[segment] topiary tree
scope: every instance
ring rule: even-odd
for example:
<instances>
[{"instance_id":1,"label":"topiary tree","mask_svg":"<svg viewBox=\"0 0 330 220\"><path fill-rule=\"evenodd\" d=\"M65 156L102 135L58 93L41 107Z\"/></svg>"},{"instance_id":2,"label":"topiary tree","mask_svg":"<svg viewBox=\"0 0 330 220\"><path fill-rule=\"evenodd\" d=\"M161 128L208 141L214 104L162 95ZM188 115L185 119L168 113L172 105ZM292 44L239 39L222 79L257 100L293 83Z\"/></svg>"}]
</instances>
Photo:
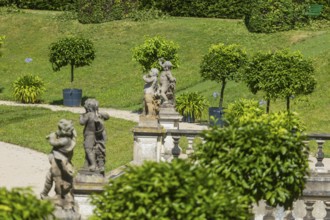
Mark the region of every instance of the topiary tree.
<instances>
[{"instance_id":1,"label":"topiary tree","mask_svg":"<svg viewBox=\"0 0 330 220\"><path fill-rule=\"evenodd\" d=\"M164 38L160 36L156 36L151 38L147 38L143 44L133 48L133 59L139 63L142 67L143 71L147 71L152 68L156 68L160 69L161 67L159 63L159 59L162 58L171 62L174 68L178 67L179 60L178 56L178 52L179 46L175 43L173 41L169 41Z\"/></svg>"},{"instance_id":2,"label":"topiary tree","mask_svg":"<svg viewBox=\"0 0 330 220\"><path fill-rule=\"evenodd\" d=\"M291 52L285 49L283 50L279 50L275 52L270 52L264 53L260 52L253 56L245 73L245 80L249 88L254 94L261 90L265 92L265 98L267 101L267 112L269 112L270 99L275 100L278 98L282 98L286 99L287 107L287 111L290 111L290 98L293 96L306 95L312 93L314 90L316 85L316 81L314 77L314 68L311 61L303 58L302 54L299 51Z\"/></svg>"},{"instance_id":3,"label":"topiary tree","mask_svg":"<svg viewBox=\"0 0 330 220\"><path fill-rule=\"evenodd\" d=\"M282 206L286 209L292 206L293 202L301 196L306 182L306 177L309 172L308 158L309 150L307 146L303 143L304 137L302 127L298 119L294 114L283 112L260 115L260 110L256 110L256 115L250 108L240 113L238 117L232 117L228 121L228 126L222 128L214 127L210 130L206 131L203 136L206 143L195 152L196 158L201 165L211 170L218 176L223 178L231 184L242 190L242 194L249 197L251 204L264 199L270 205L274 207L278 205ZM242 109L238 107L232 109Z\"/></svg>"},{"instance_id":4,"label":"topiary tree","mask_svg":"<svg viewBox=\"0 0 330 220\"><path fill-rule=\"evenodd\" d=\"M8 191L5 187L0 187L0 219L47 219L52 216L51 220L56 217L52 213L54 208L51 202L46 200L40 200L35 197L32 192L31 188L14 188Z\"/></svg>"},{"instance_id":5,"label":"topiary tree","mask_svg":"<svg viewBox=\"0 0 330 220\"><path fill-rule=\"evenodd\" d=\"M239 77L239 70L245 65L247 58L246 52L238 45L234 44L228 45L227 46L221 43L216 45L212 45L209 49L208 53L203 57L200 67L201 76L205 79L213 80L221 84L220 98L219 107L222 108L223 104L223 100L225 87L228 80L237 80Z\"/></svg>"},{"instance_id":6,"label":"topiary tree","mask_svg":"<svg viewBox=\"0 0 330 220\"><path fill-rule=\"evenodd\" d=\"M49 61L52 63L52 67L54 71L59 71L63 67L67 65L71 65L71 84L74 80L74 68L86 66L91 64L95 57L95 50L93 44L89 39L85 39L80 37L68 37L61 39L56 42L51 44L50 47Z\"/></svg>"},{"instance_id":7,"label":"topiary tree","mask_svg":"<svg viewBox=\"0 0 330 220\"><path fill-rule=\"evenodd\" d=\"M130 167L128 171L121 177L110 182L102 194L92 196L92 203L95 207L94 212L96 219L155 219L164 220L168 219L185 220L206 219L237 220L250 219L249 207L247 198L239 194L239 191L231 186L221 181L219 177L208 173L205 169L183 160L175 160L171 163L167 163L145 162L141 167Z\"/></svg>"}]
</instances>

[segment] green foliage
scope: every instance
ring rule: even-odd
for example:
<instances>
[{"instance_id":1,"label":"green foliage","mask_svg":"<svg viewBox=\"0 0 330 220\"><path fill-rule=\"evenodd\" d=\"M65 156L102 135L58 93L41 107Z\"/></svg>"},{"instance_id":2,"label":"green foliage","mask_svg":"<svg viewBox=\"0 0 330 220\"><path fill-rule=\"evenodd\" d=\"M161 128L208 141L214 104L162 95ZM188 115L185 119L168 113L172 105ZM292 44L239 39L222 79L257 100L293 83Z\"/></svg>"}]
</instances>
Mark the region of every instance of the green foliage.
<instances>
[{"instance_id":1,"label":"green foliage","mask_svg":"<svg viewBox=\"0 0 330 220\"><path fill-rule=\"evenodd\" d=\"M77 3L78 20L82 23L100 23L115 20L120 20L128 16L129 12L135 11L137 2L136 0L92 0L94 1L86 0L78 0Z\"/></svg>"},{"instance_id":2,"label":"green foliage","mask_svg":"<svg viewBox=\"0 0 330 220\"><path fill-rule=\"evenodd\" d=\"M152 219L167 220L171 219L182 220L209 220L214 219L229 220L250 219L247 200L238 193L238 191L222 182L220 177L205 172L204 168L189 163L183 160L174 160L173 163L167 163L145 162L142 166L130 167L126 173L119 178L111 181L102 194L92 196L92 204L95 205L94 213L98 219Z\"/></svg>"},{"instance_id":3,"label":"green foliage","mask_svg":"<svg viewBox=\"0 0 330 220\"><path fill-rule=\"evenodd\" d=\"M239 100L229 104L227 110L226 108L224 116L226 121L231 122L236 120L241 121L241 117L243 117L242 121L243 119L244 121L244 117L257 117L261 116L264 112L264 111L257 101L249 99L245 99L241 98Z\"/></svg>"},{"instance_id":4,"label":"green foliage","mask_svg":"<svg viewBox=\"0 0 330 220\"><path fill-rule=\"evenodd\" d=\"M59 71L63 67L67 65L71 65L71 83L74 79L74 67L80 67L91 64L95 57L95 51L93 43L88 39L83 38L79 37L67 37L61 39L56 42L51 44L50 47L49 61L51 62L54 71Z\"/></svg>"},{"instance_id":5,"label":"green foliage","mask_svg":"<svg viewBox=\"0 0 330 220\"><path fill-rule=\"evenodd\" d=\"M309 60L304 58L299 51L293 52L286 49L282 50L279 50L275 52L258 52L252 57L246 69L244 78L250 90L254 94L261 90L265 92L264 99L271 100L269 99L275 100L278 98L283 98L287 100L287 108L289 111L289 98L293 96L304 95L311 94L314 90L316 85L316 81L314 77L314 68L312 62Z\"/></svg>"},{"instance_id":6,"label":"green foliage","mask_svg":"<svg viewBox=\"0 0 330 220\"><path fill-rule=\"evenodd\" d=\"M159 59L162 58L171 62L174 68L178 67L179 60L178 55L179 46L172 41L167 40L159 35L154 37L150 37L146 38L144 43L140 45L133 48L133 59L139 63L143 67L143 71L147 71L152 68L156 68L161 69L161 67L159 63Z\"/></svg>"},{"instance_id":7,"label":"green foliage","mask_svg":"<svg viewBox=\"0 0 330 220\"><path fill-rule=\"evenodd\" d=\"M238 80L240 75L239 72L241 68L245 65L247 58L246 52L237 44L226 45L221 43L217 44L218 45L213 45L209 48L208 53L204 55L200 66L200 70L202 78L212 80L222 84L220 95L220 100L219 107L222 108L224 90L226 84L228 80Z\"/></svg>"},{"instance_id":8,"label":"green foliage","mask_svg":"<svg viewBox=\"0 0 330 220\"><path fill-rule=\"evenodd\" d=\"M0 6L6 6L15 5L20 8L28 9L32 9L51 10L66 10L73 9L74 7L75 1L73 0L0 0Z\"/></svg>"},{"instance_id":9,"label":"green foliage","mask_svg":"<svg viewBox=\"0 0 330 220\"><path fill-rule=\"evenodd\" d=\"M164 0L160 1L154 0L140 0L140 8L148 9L153 8L166 12L173 16L205 17L228 18L242 18L247 10L250 3L250 1L230 0L226 1L210 0L193 0L195 1L187 0Z\"/></svg>"},{"instance_id":10,"label":"green foliage","mask_svg":"<svg viewBox=\"0 0 330 220\"><path fill-rule=\"evenodd\" d=\"M207 100L204 96L197 92L191 92L189 93L184 93L180 95L176 98L176 110L182 115L186 117L190 117L194 119L200 119L202 116L203 111L209 106L209 104Z\"/></svg>"},{"instance_id":11,"label":"green foliage","mask_svg":"<svg viewBox=\"0 0 330 220\"><path fill-rule=\"evenodd\" d=\"M50 201L42 200L37 199L30 188L14 188L8 191L5 187L0 187L0 219L9 220L18 220L41 219L45 219L50 216L51 216L54 208Z\"/></svg>"},{"instance_id":12,"label":"green foliage","mask_svg":"<svg viewBox=\"0 0 330 220\"><path fill-rule=\"evenodd\" d=\"M40 101L41 96L45 90L45 86L43 80L37 76L30 74L25 74L27 75L20 76L13 84L13 94L15 98L15 100L25 103L35 103Z\"/></svg>"},{"instance_id":13,"label":"green foliage","mask_svg":"<svg viewBox=\"0 0 330 220\"><path fill-rule=\"evenodd\" d=\"M198 161L204 166L211 170L219 176L224 178L232 184L242 190L243 195L247 195L251 199L251 203L259 201L263 199L272 206L280 205L286 208L291 207L294 201L302 195L309 169L308 160L309 148L302 142L305 138L300 121L294 114L283 112L259 115L247 111L235 120L234 116L227 127L221 128L214 127L210 130L206 131L203 136L206 143L200 147L195 154Z\"/></svg>"},{"instance_id":14,"label":"green foliage","mask_svg":"<svg viewBox=\"0 0 330 220\"><path fill-rule=\"evenodd\" d=\"M289 30L294 28L297 22L308 22L307 16L304 15L307 4L296 3L292 0L271 0L267 1L261 0L256 0L251 2L250 8L247 12L245 16L245 24L248 30L252 32L270 33L280 31L284 31Z\"/></svg>"}]
</instances>

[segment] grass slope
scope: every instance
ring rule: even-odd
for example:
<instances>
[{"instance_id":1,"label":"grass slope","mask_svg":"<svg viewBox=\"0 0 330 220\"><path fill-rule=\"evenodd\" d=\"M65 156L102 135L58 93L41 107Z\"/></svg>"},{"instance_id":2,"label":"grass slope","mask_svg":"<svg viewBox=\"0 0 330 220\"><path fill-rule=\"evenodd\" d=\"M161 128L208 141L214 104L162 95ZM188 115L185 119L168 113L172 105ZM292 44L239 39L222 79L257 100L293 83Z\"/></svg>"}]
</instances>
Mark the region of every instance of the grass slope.
<instances>
[{"instance_id":1,"label":"grass slope","mask_svg":"<svg viewBox=\"0 0 330 220\"><path fill-rule=\"evenodd\" d=\"M212 93L220 91L220 86L214 82L202 80L199 73L199 67L202 57L207 51L210 45L221 42L227 44L236 43L242 45L250 55L259 50L273 50L283 48L289 48L302 51L305 56L313 59L316 69L316 77L318 84L315 93L308 97L309 101L296 98L293 102L292 109L298 112L306 123L308 132L330 132L330 125L327 111L330 106L329 88L328 84L330 75L328 74L330 57L330 27L301 30L296 30L271 34L261 34L249 33L241 20L233 20L190 18L173 18L145 22L117 21L100 24L91 24L83 25L74 20L60 20L61 12L31 11L24 11L20 13L2 13L0 17L0 35L6 35L6 39L3 49L3 56L0 60L0 72L2 92L0 94L0 99L13 100L11 84L20 74L32 73L40 76L46 82L47 90L43 97L44 103L62 104L62 89L71 87L82 88L84 97L93 97L99 100L102 107L111 107L135 110L141 108L143 88L142 71L138 64L132 60L132 48L143 43L146 36L160 35L179 44L180 48L179 53L181 64L173 73L177 79L177 95L185 91L201 91L210 101L212 106L218 106L218 99L214 99ZM75 81L73 85L70 84L70 71L68 67L63 69L59 72L53 72L48 59L48 48L50 44L63 36L77 35L89 38L94 42L96 49L96 58L91 66L75 69ZM243 83L229 82L225 92L225 105L242 97L249 98L261 99L261 94L255 96L250 93ZM284 102L279 101L271 104L271 110L275 111L285 109ZM26 57L30 57L34 60L30 63L24 62Z\"/></svg>"}]
</instances>

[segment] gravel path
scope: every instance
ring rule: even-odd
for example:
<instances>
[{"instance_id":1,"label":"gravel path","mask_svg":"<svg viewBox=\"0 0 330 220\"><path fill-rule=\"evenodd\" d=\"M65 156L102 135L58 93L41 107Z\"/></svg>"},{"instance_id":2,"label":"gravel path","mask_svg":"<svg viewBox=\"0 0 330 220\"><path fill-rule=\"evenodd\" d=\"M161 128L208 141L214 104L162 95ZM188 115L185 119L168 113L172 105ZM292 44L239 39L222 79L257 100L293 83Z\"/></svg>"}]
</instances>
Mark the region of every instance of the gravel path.
<instances>
[{"instance_id":1,"label":"gravel path","mask_svg":"<svg viewBox=\"0 0 330 220\"><path fill-rule=\"evenodd\" d=\"M39 195L43 187L46 174L50 166L49 164L47 155L30 149L0 141L0 187L5 187L9 188L16 187L22 187L31 186L36 195ZM47 108L53 111L68 111L80 114L86 111L81 107L68 107L43 104L25 104L9 101L0 101L0 105L15 106L26 106ZM133 113L129 111L118 110L109 108L100 108L100 111L109 113L108 114L112 117L138 122L140 116L136 113ZM206 129L208 126L188 123L180 123L179 125L180 129L188 129L197 130Z\"/></svg>"}]
</instances>

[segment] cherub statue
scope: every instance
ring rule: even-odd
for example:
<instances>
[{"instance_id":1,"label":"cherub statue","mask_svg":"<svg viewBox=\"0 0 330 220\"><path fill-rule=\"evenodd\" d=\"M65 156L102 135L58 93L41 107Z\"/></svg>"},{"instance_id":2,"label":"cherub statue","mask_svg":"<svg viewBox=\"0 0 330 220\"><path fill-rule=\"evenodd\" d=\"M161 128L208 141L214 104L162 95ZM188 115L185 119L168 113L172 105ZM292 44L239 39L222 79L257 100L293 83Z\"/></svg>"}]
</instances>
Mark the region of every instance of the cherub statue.
<instances>
[{"instance_id":1,"label":"cherub statue","mask_svg":"<svg viewBox=\"0 0 330 220\"><path fill-rule=\"evenodd\" d=\"M85 126L83 131L84 135L85 162L85 167L91 171L98 171L103 174L104 174L105 157L105 153L106 149L105 148L106 134L104 126L104 121L109 119L109 115L106 113L101 113L98 111L99 105L98 101L94 99L86 99L84 107L86 112L80 115L80 121L79 119L80 124Z\"/></svg>"},{"instance_id":2,"label":"cherub statue","mask_svg":"<svg viewBox=\"0 0 330 220\"><path fill-rule=\"evenodd\" d=\"M144 89L144 114L147 115L157 115L159 110L159 104L158 83L158 73L159 73L158 69L154 68L152 68L149 73L144 75L143 78L145 82Z\"/></svg>"},{"instance_id":3,"label":"cherub statue","mask_svg":"<svg viewBox=\"0 0 330 220\"><path fill-rule=\"evenodd\" d=\"M168 103L170 104L174 104L174 92L176 85L176 78L174 77L173 76L171 72L172 64L170 61L165 61L165 63L163 58L162 58L160 59L159 60L159 64L162 66L163 70L160 75L160 81L159 79L160 85L160 95L162 99L164 104Z\"/></svg>"},{"instance_id":4,"label":"cherub statue","mask_svg":"<svg viewBox=\"0 0 330 220\"><path fill-rule=\"evenodd\" d=\"M45 183L44 188L40 195L42 199L49 198L48 195L52 187L53 183L55 183L55 198L52 198L56 206L58 206L65 210L73 210L75 206L72 191L73 178L74 170L71 160L73 155L73 150L76 144L76 139L77 135L71 120L61 119L58 124L58 131L52 133L46 137L46 138L53 147L51 152L49 155L49 159L51 166L50 170L47 174Z\"/></svg>"}]
</instances>

